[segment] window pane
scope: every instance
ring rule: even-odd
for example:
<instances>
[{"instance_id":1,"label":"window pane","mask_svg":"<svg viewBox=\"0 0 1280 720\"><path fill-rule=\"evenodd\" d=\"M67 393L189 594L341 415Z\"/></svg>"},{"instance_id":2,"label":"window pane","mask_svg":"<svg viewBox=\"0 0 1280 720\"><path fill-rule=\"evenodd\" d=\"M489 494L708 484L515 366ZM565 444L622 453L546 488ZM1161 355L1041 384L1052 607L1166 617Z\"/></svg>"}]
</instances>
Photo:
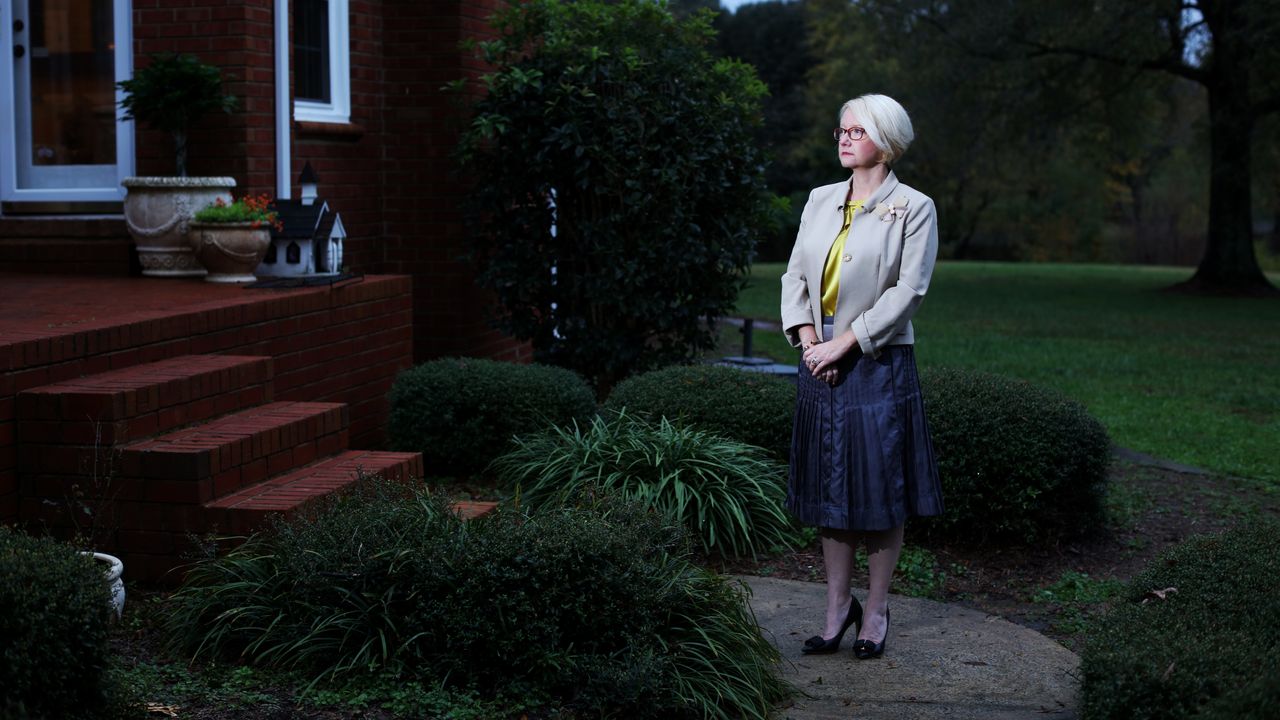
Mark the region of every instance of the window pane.
<instances>
[{"instance_id":1,"label":"window pane","mask_svg":"<svg viewBox=\"0 0 1280 720\"><path fill-rule=\"evenodd\" d=\"M31 165L91 165L114 164L116 159L115 139L114 36L111 0L32 0L29 6L31 31L30 53L31 91Z\"/></svg>"},{"instance_id":2,"label":"window pane","mask_svg":"<svg viewBox=\"0 0 1280 720\"><path fill-rule=\"evenodd\" d=\"M298 0L294 6L294 40L295 96L300 99L327 103L331 102L329 66L329 4L327 0Z\"/></svg>"}]
</instances>

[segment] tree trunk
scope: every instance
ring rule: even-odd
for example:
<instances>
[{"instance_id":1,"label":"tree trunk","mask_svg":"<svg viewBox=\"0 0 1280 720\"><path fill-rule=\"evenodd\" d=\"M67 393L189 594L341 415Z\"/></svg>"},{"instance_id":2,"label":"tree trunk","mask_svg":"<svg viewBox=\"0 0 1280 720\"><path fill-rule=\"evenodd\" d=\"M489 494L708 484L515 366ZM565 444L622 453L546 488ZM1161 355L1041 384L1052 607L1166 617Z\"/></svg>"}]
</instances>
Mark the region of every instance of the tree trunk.
<instances>
[{"instance_id":1,"label":"tree trunk","mask_svg":"<svg viewBox=\"0 0 1280 720\"><path fill-rule=\"evenodd\" d=\"M187 178L187 132L184 130L176 130L171 132L175 148L175 168L177 176Z\"/></svg>"},{"instance_id":2,"label":"tree trunk","mask_svg":"<svg viewBox=\"0 0 1280 720\"><path fill-rule=\"evenodd\" d=\"M1251 170L1250 153L1254 116L1249 89L1248 71L1242 55L1244 48L1238 47L1242 17L1227 8L1216 8L1221 14L1211 14L1206 6L1206 18L1213 30L1213 53L1206 84L1209 99L1210 149L1209 227L1204 255L1192 279L1173 288L1195 293L1238 295L1275 295L1278 291L1267 280L1257 261L1252 239Z\"/></svg>"},{"instance_id":3,"label":"tree trunk","mask_svg":"<svg viewBox=\"0 0 1280 720\"><path fill-rule=\"evenodd\" d=\"M1269 239L1269 249L1272 254L1276 255L1280 255L1280 209L1277 209L1274 214L1273 223Z\"/></svg>"}]
</instances>

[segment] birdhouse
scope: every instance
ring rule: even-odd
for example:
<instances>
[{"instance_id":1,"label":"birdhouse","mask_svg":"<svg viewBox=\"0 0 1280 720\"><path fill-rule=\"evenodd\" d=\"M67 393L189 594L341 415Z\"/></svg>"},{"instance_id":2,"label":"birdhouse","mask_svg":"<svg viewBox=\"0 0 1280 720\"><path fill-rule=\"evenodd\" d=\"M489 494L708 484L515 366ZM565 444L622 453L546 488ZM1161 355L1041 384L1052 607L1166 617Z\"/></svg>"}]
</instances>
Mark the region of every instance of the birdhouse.
<instances>
[{"instance_id":1,"label":"birdhouse","mask_svg":"<svg viewBox=\"0 0 1280 720\"><path fill-rule=\"evenodd\" d=\"M343 249L346 233L339 215L330 208L327 202L316 196L317 177L307 162L298 181L302 189L300 200L276 200L274 204L280 223L280 229L272 229L272 242L256 272L257 276L292 277L315 275L336 275L341 272Z\"/></svg>"}]
</instances>

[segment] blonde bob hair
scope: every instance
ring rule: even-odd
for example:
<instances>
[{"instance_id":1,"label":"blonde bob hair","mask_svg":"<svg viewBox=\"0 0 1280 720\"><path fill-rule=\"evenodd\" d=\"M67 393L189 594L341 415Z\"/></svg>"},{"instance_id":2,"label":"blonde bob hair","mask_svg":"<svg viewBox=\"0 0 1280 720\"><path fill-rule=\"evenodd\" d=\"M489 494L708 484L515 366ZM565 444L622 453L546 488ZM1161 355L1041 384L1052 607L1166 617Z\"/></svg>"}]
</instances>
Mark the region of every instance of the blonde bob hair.
<instances>
[{"instance_id":1,"label":"blonde bob hair","mask_svg":"<svg viewBox=\"0 0 1280 720\"><path fill-rule=\"evenodd\" d=\"M837 125L846 111L851 111L861 124L874 144L882 153L884 162L890 165L903 155L914 138L914 131L909 117L905 109L895 100L887 96L878 94L866 94L844 102L837 116Z\"/></svg>"}]
</instances>

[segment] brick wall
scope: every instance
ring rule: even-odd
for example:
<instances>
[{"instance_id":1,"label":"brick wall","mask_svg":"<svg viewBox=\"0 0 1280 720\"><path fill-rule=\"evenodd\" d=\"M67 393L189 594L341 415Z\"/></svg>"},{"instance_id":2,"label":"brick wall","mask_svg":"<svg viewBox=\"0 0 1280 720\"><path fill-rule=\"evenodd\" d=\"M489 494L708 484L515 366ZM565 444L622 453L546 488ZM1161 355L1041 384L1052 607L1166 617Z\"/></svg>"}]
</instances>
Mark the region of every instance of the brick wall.
<instances>
[{"instance_id":1,"label":"brick wall","mask_svg":"<svg viewBox=\"0 0 1280 720\"><path fill-rule=\"evenodd\" d=\"M131 263L135 262L131 247L132 242L122 218L89 217L51 220L46 218L0 217L0 268L12 272L61 273L88 275L126 275L131 273Z\"/></svg>"},{"instance_id":2,"label":"brick wall","mask_svg":"<svg viewBox=\"0 0 1280 720\"><path fill-rule=\"evenodd\" d=\"M450 355L487 356L527 362L529 349L488 328L486 313L493 300L474 286L472 269L458 258L466 252L467 238L459 206L467 186L457 174L452 156L462 123L455 99L439 91L446 83L465 76L475 77L483 70L470 53L458 48L463 39L491 35L485 19L503 3L496 0L473 2L385 3L385 142L388 157L385 166L384 207L385 272L406 273L414 276L415 356L420 359Z\"/></svg>"},{"instance_id":3,"label":"brick wall","mask_svg":"<svg viewBox=\"0 0 1280 720\"><path fill-rule=\"evenodd\" d=\"M397 0L350 0L351 122L343 125L292 122L291 175L297 197L296 179L307 161L319 175L319 195L340 213L348 235L345 264L355 271L407 274L414 278L415 356L418 360L447 355L485 356L527 362L529 348L488 328L485 314L491 299L474 286L472 269L458 259L466 250L466 233L457 207L465 188L460 184L452 157L461 121L455 100L439 91L447 82L483 71L470 54L458 46L463 39L490 35L485 19L500 5L502 0L401 2Z\"/></svg>"},{"instance_id":4,"label":"brick wall","mask_svg":"<svg viewBox=\"0 0 1280 720\"><path fill-rule=\"evenodd\" d=\"M135 68L144 67L152 54L163 52L190 53L223 70L224 90L240 100L237 112L207 116L190 130L188 168L190 175L232 176L237 180L237 193L272 193L275 183L273 0L133 0ZM142 175L171 175L174 171L172 142L167 135L139 126L137 130L137 174Z\"/></svg>"},{"instance_id":5,"label":"brick wall","mask_svg":"<svg viewBox=\"0 0 1280 720\"><path fill-rule=\"evenodd\" d=\"M21 287L23 295L36 299L52 294L83 307L97 297L104 300L101 312L81 323L59 324L37 319L11 331L0 342L0 522L15 517L17 504L15 396L23 390L72 378L188 354L264 355L274 358L274 399L347 403L350 409L350 435L352 448L376 448L382 446L389 409L386 397L396 374L412 363L411 285L407 277L370 276L362 282L334 288L246 292L234 287L214 287L195 282L119 278L46 280L9 275L0 281ZM117 313L105 301L122 298L136 299L138 311ZM197 309L183 310L182 306L207 295Z\"/></svg>"},{"instance_id":6,"label":"brick wall","mask_svg":"<svg viewBox=\"0 0 1280 720\"><path fill-rule=\"evenodd\" d=\"M299 192L296 180L305 164L309 161L319 178L318 194L340 213L348 235L343 260L351 269L380 272L385 249L381 236L383 226L381 193L384 166L388 154L383 145L382 129L383 101L382 62L384 22L381 3L376 0L351 0L349 36L350 64L351 120L347 125L292 122L293 133L291 178L296 198Z\"/></svg>"}]
</instances>

